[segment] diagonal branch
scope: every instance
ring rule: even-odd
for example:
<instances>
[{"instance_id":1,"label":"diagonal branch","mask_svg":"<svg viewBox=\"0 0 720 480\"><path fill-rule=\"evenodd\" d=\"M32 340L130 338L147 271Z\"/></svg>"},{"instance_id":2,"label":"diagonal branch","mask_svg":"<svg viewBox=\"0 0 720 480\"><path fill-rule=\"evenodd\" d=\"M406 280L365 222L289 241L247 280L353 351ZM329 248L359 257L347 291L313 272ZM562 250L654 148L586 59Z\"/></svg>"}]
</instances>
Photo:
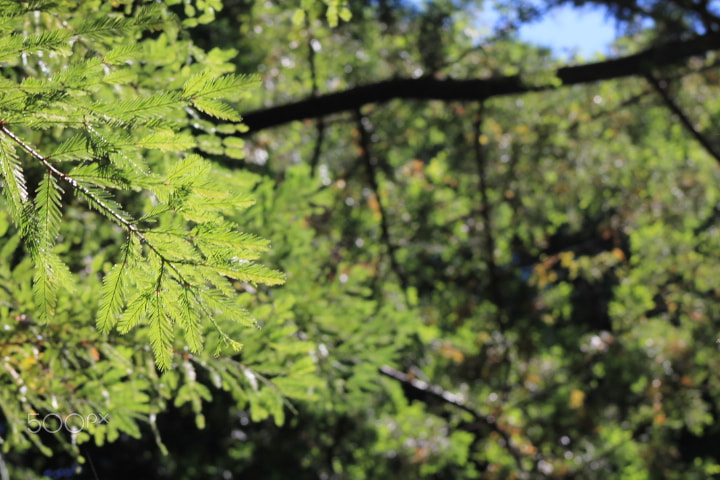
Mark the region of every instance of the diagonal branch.
<instances>
[{"instance_id":1,"label":"diagonal branch","mask_svg":"<svg viewBox=\"0 0 720 480\"><path fill-rule=\"evenodd\" d=\"M646 73L646 77L648 81L658 93L667 106L679 119L683 125L691 134L703 147L707 152L711 155L720 163L720 153L703 133L698 130L691 120L677 103L672 98L667 90L667 82L659 80L650 73Z\"/></svg>"},{"instance_id":2,"label":"diagonal branch","mask_svg":"<svg viewBox=\"0 0 720 480\"><path fill-rule=\"evenodd\" d=\"M394 271L400 282L403 292L407 295L409 283L407 278L397 260L397 247L391 240L387 218L387 213L381 198L379 186L377 179L377 172L375 161L372 157L370 151L370 135L369 128L370 124L367 117L363 117L359 109L356 113L357 128L360 134L361 159L365 165L366 171L371 188L376 198L380 218L381 238L387 249L392 270Z\"/></svg>"},{"instance_id":3,"label":"diagonal branch","mask_svg":"<svg viewBox=\"0 0 720 480\"><path fill-rule=\"evenodd\" d=\"M489 289L492 302L497 306L499 312L503 310L502 299L499 288L499 278L497 266L495 259L495 239L493 233L491 204L489 200L488 189L487 155L486 150L482 141L482 130L485 113L485 107L484 102L480 102L479 109L473 122L473 149L479 182L479 188L481 207L481 213L483 224L484 242L487 268L489 273ZM498 314L498 323L501 328L503 327L503 322Z\"/></svg>"},{"instance_id":4,"label":"diagonal branch","mask_svg":"<svg viewBox=\"0 0 720 480\"><path fill-rule=\"evenodd\" d=\"M484 415L479 412L465 403L461 397L445 390L440 386L431 384L410 376L391 367L387 366L382 366L378 369L381 374L398 381L405 386L420 393L428 395L441 401L446 404L451 405L469 414L476 420L481 422L489 427L501 437L515 461L518 467L521 471L525 471L523 463L523 456L513 444L509 434L498 425L494 416L490 415Z\"/></svg>"},{"instance_id":5,"label":"diagonal branch","mask_svg":"<svg viewBox=\"0 0 720 480\"><path fill-rule=\"evenodd\" d=\"M305 24L309 37L308 46L308 62L310 71L312 86L312 97L317 97L319 92L318 81L318 77L316 63L316 40L312 33L309 15L305 14ZM314 176L322 151L325 135L325 121L324 117L319 117L316 122L317 136L312 156L310 160L311 174Z\"/></svg>"},{"instance_id":6,"label":"diagonal branch","mask_svg":"<svg viewBox=\"0 0 720 480\"><path fill-rule=\"evenodd\" d=\"M132 221L127 219L119 212L100 198L94 193L73 178L58 169L44 156L37 151L8 129L4 122L0 122L0 131L7 136L23 149L28 154L40 162L48 171L52 175L56 178L65 181L76 191L80 192L110 218L114 222L128 232L128 234L133 235L149 248L161 261L163 265L167 264L182 282L187 285L189 284L184 277L175 264L180 262L174 262L166 257L143 233Z\"/></svg>"},{"instance_id":7,"label":"diagonal branch","mask_svg":"<svg viewBox=\"0 0 720 480\"><path fill-rule=\"evenodd\" d=\"M321 117L345 111L354 111L368 104L386 102L395 99L409 99L455 101L482 100L498 96L519 94L556 88L551 82L540 84L525 81L520 74L486 79L440 79L425 77L415 79L395 78L311 98L284 105L254 111L244 115L243 121L251 133L299 120ZM712 33L690 39L652 47L638 53L611 60L575 66L562 67L552 73L566 86L574 85L647 74L651 69L679 63L690 57L720 48L720 33Z\"/></svg>"}]
</instances>

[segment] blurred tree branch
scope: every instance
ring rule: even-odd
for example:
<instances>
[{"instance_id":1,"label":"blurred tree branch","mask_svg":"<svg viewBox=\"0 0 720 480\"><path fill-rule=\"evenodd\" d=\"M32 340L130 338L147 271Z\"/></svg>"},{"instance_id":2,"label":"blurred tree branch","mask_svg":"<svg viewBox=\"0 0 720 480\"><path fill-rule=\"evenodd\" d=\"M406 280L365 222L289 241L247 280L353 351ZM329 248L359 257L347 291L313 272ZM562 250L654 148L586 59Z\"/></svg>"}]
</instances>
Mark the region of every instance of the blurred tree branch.
<instances>
[{"instance_id":1,"label":"blurred tree branch","mask_svg":"<svg viewBox=\"0 0 720 480\"><path fill-rule=\"evenodd\" d=\"M670 111L679 119L682 124L703 147L714 159L720 163L720 153L706 136L698 130L692 121L682 109L677 102L674 101L667 90L667 82L656 78L652 73L648 73L646 77L648 81L658 93Z\"/></svg>"},{"instance_id":2,"label":"blurred tree branch","mask_svg":"<svg viewBox=\"0 0 720 480\"><path fill-rule=\"evenodd\" d=\"M495 417L491 415L484 415L466 404L461 397L453 393L447 391L441 387L412 377L391 367L384 365L379 368L380 373L401 383L404 387L421 394L420 397L431 397L468 413L476 420L487 426L493 431L497 433L504 443L505 446L513 457L520 471L526 471L523 462L523 456L516 446L513 444L509 434L497 424ZM533 458L533 465L536 463Z\"/></svg>"},{"instance_id":3,"label":"blurred tree branch","mask_svg":"<svg viewBox=\"0 0 720 480\"><path fill-rule=\"evenodd\" d=\"M359 141L360 155L366 171L369 182L377 203L377 209L379 216L381 232L381 238L387 249L391 267L400 282L403 291L407 296L407 290L409 286L409 282L397 259L397 247L392 241L390 235L386 209L383 203L379 186L376 166L376 162L371 156L370 120L358 110L355 113L356 122L359 135Z\"/></svg>"},{"instance_id":4,"label":"blurred tree branch","mask_svg":"<svg viewBox=\"0 0 720 480\"><path fill-rule=\"evenodd\" d=\"M299 120L321 117L336 113L355 110L367 104L385 102L395 99L407 99L457 101L482 100L498 96L554 89L555 84L528 84L520 74L501 77L481 79L440 79L425 77L415 79L395 78L311 98L283 105L257 110L244 115L243 120L251 133ZM638 53L615 59L587 64L559 68L554 74L565 86L581 84L639 75L646 75L653 69L678 63L690 57L720 48L720 33L713 33L689 39L652 47Z\"/></svg>"}]
</instances>

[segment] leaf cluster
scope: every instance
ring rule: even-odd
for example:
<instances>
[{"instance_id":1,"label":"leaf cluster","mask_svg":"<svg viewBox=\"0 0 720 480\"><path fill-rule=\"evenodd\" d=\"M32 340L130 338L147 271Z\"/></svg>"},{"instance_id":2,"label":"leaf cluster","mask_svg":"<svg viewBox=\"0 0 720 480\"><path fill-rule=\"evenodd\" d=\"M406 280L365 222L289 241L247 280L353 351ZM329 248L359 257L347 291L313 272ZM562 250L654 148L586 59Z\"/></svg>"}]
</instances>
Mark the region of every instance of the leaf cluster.
<instances>
[{"instance_id":1,"label":"leaf cluster","mask_svg":"<svg viewBox=\"0 0 720 480\"><path fill-rule=\"evenodd\" d=\"M15 66L18 55L35 57L42 74L4 80L0 103L3 113L0 123L0 165L5 181L3 190L14 221L37 267L34 286L40 321L52 322L56 310L58 290L73 285L71 272L55 250L61 227L63 195L72 193L94 211L123 230L125 238L118 263L106 275L96 323L104 333L117 326L123 334L139 324L147 324L158 366L165 371L172 364L174 329L179 325L193 353L202 347L202 317L218 328L213 316L218 312L249 324L249 313L232 305L238 289L230 282L281 284L283 275L252 263L269 244L256 237L239 233L236 226L224 219L225 214L253 203L246 197L227 191L212 181L211 165L190 152L197 144L187 130L189 110L235 123L241 118L226 101L238 100L250 82L246 77L205 72L190 74L179 87L149 93L132 85L129 62L139 57L135 41L144 31L160 29L175 20L159 6L148 5L125 14L84 17L41 2L32 9L6 9L0 26L3 36L0 56ZM131 214L118 202L118 194L125 189L153 197L153 206L142 214ZM53 129L61 140L50 150L45 142L35 145L29 132ZM44 172L33 193L28 185L27 170ZM30 18L42 33L28 37L24 30ZM235 350L240 345L223 336ZM72 54L69 64L63 58Z\"/></svg>"}]
</instances>

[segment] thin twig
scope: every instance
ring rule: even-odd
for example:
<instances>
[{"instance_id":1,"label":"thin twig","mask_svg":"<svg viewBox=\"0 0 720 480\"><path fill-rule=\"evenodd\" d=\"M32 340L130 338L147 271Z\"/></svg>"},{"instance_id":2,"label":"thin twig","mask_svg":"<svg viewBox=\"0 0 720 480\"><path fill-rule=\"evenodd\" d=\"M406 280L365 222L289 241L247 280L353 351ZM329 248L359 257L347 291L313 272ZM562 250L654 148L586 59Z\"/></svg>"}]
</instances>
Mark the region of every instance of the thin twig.
<instances>
[{"instance_id":1,"label":"thin twig","mask_svg":"<svg viewBox=\"0 0 720 480\"><path fill-rule=\"evenodd\" d=\"M676 102L672 98L667 90L667 82L659 80L651 73L647 73L646 77L648 81L655 89L661 97L667 106L679 119L683 125L691 134L719 164L720 162L720 154L703 133L698 130L690 119Z\"/></svg>"},{"instance_id":2,"label":"thin twig","mask_svg":"<svg viewBox=\"0 0 720 480\"><path fill-rule=\"evenodd\" d=\"M357 109L356 114L357 127L360 134L361 159L365 165L369 183L376 198L380 218L381 238L387 249L392 269L395 273L399 280L404 293L407 295L407 291L409 284L406 276L402 270L397 260L396 255L397 247L391 240L387 218L387 214L380 195L380 191L377 179L377 170L370 152L370 144L371 142L368 128L369 122L368 118L362 116L361 112Z\"/></svg>"},{"instance_id":3,"label":"thin twig","mask_svg":"<svg viewBox=\"0 0 720 480\"><path fill-rule=\"evenodd\" d=\"M325 129L326 127L324 117L317 118L316 127L317 135L312 156L310 160L311 175L314 176L322 151L322 147L324 142L325 136Z\"/></svg>"},{"instance_id":4,"label":"thin twig","mask_svg":"<svg viewBox=\"0 0 720 480\"><path fill-rule=\"evenodd\" d=\"M150 242L144 234L137 227L134 223L126 219L88 189L73 178L57 169L47 158L38 152L7 128L3 122L0 122L0 131L10 138L24 150L43 165L49 172L57 178L67 182L74 189L83 193L86 197L90 199L117 224L128 231L129 234L134 235L154 253L156 254L163 264L167 264L177 276L180 281L189 286L189 284L173 262L160 252L154 244Z\"/></svg>"},{"instance_id":5,"label":"thin twig","mask_svg":"<svg viewBox=\"0 0 720 480\"><path fill-rule=\"evenodd\" d=\"M461 62L464 58L473 53L478 52L482 53L486 57L488 56L487 51L484 45L475 45L468 48L461 52L454 58L446 60L438 65L437 70L439 72L447 68L457 64Z\"/></svg>"},{"instance_id":6,"label":"thin twig","mask_svg":"<svg viewBox=\"0 0 720 480\"><path fill-rule=\"evenodd\" d=\"M445 403L453 406L469 414L476 420L481 422L486 425L500 436L507 447L508 450L513 457L520 471L527 472L522 462L523 458L521 454L513 444L509 434L498 425L494 416L482 414L467 404L459 395L449 392L441 387L412 377L389 366L382 366L378 369L381 374L393 379L414 390L433 397Z\"/></svg>"},{"instance_id":7,"label":"thin twig","mask_svg":"<svg viewBox=\"0 0 720 480\"><path fill-rule=\"evenodd\" d=\"M312 85L311 97L317 97L319 93L317 69L316 65L315 44L316 40L312 33L309 14L305 14L305 24L308 34L309 39L308 44L308 61ZM320 158L324 141L325 129L325 121L323 116L319 116L316 122L317 135L312 157L310 158L311 175L314 176L316 168Z\"/></svg>"},{"instance_id":8,"label":"thin twig","mask_svg":"<svg viewBox=\"0 0 720 480\"><path fill-rule=\"evenodd\" d=\"M479 110L473 123L473 149L475 162L479 179L479 187L481 206L481 214L483 222L483 228L486 262L489 274L489 285L491 300L497 307L499 312L504 308L499 288L499 281L498 270L495 258L495 241L493 233L492 220L492 211L489 199L488 191L487 170L487 161L485 148L482 142L482 126L485 114L484 107L484 101L479 104ZM501 328L504 326L499 316L498 323Z\"/></svg>"}]
</instances>

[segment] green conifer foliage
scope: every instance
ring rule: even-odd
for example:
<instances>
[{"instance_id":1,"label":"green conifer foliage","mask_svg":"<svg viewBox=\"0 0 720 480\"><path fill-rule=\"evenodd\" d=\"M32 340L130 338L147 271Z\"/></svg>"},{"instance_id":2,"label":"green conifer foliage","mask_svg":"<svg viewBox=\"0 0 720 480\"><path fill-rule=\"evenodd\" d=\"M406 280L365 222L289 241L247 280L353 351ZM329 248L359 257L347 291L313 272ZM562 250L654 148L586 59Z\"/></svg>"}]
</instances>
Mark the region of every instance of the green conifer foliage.
<instances>
[{"instance_id":1,"label":"green conifer foliage","mask_svg":"<svg viewBox=\"0 0 720 480\"><path fill-rule=\"evenodd\" d=\"M183 21L172 12L178 2L57 2L40 0L31 2L0 1L0 355L3 359L0 371L0 443L11 455L32 445L50 455L47 439L27 428L49 413L84 421L81 428L61 428L54 438L76 455L78 444L91 440L100 445L123 434L140 437L140 422L148 422L155 432L155 416L172 405L191 404L199 427L203 427L202 401L211 400L211 391L197 379L195 368L212 370L212 387L230 392L239 405L251 403L254 418L283 421L284 395L252 366L266 365L274 377L308 378L312 369L291 369L296 362L312 364L308 347L294 336L294 330L272 326L258 334L248 298L284 281L284 274L256 262L270 247L268 240L241 231L237 214L254 204L249 194L260 178L247 172L222 169L202 155L221 155L233 159L242 158L242 139L228 136L243 130L236 107L257 80L234 73L229 61L238 51L214 49L206 53L191 42L183 28L210 21L221 2L186 2ZM270 358L260 351L239 353L243 335L259 342L266 331L272 342L290 338L298 347ZM108 423L89 421L108 414Z\"/></svg>"},{"instance_id":2,"label":"green conifer foliage","mask_svg":"<svg viewBox=\"0 0 720 480\"><path fill-rule=\"evenodd\" d=\"M240 345L223 333L214 317L219 311L252 324L248 313L233 302L236 289L230 281L271 284L282 284L282 274L252 262L269 246L265 240L239 233L237 226L225 221L222 214L251 202L213 181L210 164L191 151L196 141L187 133L188 119L202 114L238 123L240 116L227 101L238 100L252 79L228 74L183 72L167 89L152 91L137 87L129 63L143 59L137 55L136 40L150 30L172 28L173 18L156 5L134 10L130 15L108 13L108 17L88 17L61 10L49 2L40 2L30 11L17 5L5 7L0 58L16 66L17 78L4 80L0 99L4 190L12 216L35 263L34 290L38 319L50 323L56 311L58 289L72 285L72 275L55 249L62 217L62 194L67 191L82 199L88 207L118 226L125 234L120 261L105 275L96 326L105 333L116 327L122 334L139 325L147 325L158 368L165 370L172 364L174 329L179 326L191 351L198 352L203 344L200 319L208 319L220 333L224 343L238 351ZM124 189L148 194L154 204L145 211L128 213L115 197ZM60 141L52 150L37 147L33 132L51 130ZM26 172L29 168L44 171L35 193L28 192ZM165 153L154 157L147 155L153 150ZM29 25L38 33L28 36Z\"/></svg>"}]
</instances>

